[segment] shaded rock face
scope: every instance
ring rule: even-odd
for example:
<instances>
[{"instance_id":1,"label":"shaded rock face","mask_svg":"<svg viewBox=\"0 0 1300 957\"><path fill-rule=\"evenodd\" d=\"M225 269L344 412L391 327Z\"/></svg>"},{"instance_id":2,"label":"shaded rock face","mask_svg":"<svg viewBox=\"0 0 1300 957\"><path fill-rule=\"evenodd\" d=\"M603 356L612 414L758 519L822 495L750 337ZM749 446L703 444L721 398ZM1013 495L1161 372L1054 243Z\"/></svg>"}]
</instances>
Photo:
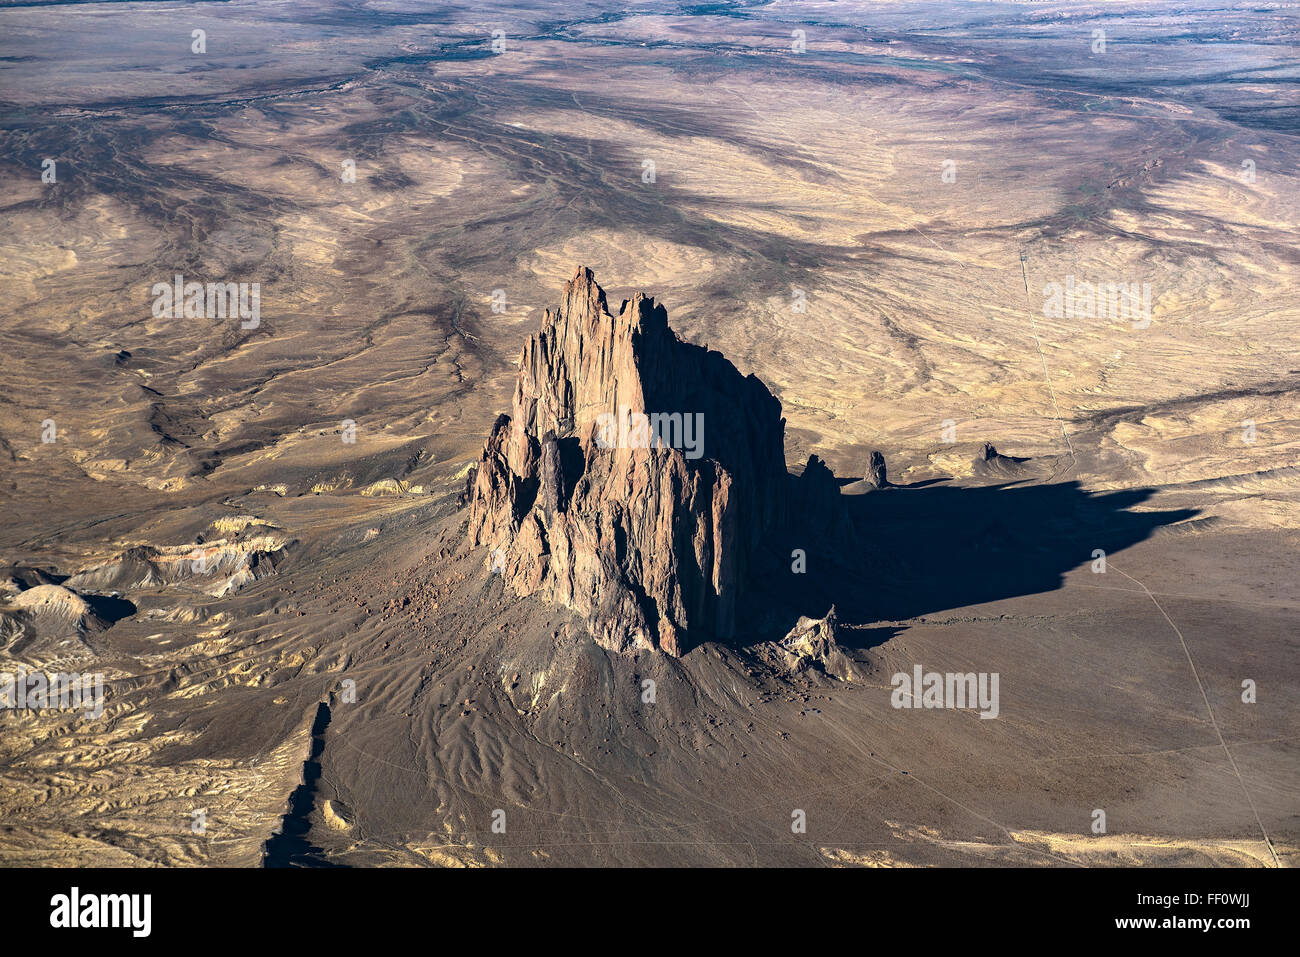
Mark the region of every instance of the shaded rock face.
<instances>
[{"instance_id":1,"label":"shaded rock face","mask_svg":"<svg viewBox=\"0 0 1300 957\"><path fill-rule=\"evenodd\" d=\"M591 271L583 267L566 286L559 309L544 314L542 329L523 344L511 414L498 417L466 489L471 545L489 547L489 564L518 594L535 594L579 611L599 644L612 650L657 649L678 657L699 641L734 637L737 601L756 549L768 531L784 520L788 495L780 403L756 377L743 375L719 353L681 341L669 327L665 309L640 293L613 315Z\"/></svg>"},{"instance_id":2,"label":"shaded rock face","mask_svg":"<svg viewBox=\"0 0 1300 957\"><path fill-rule=\"evenodd\" d=\"M794 500L797 504L797 512L806 531L830 534L849 530L849 522L840 493L837 479L828 466L817 455L810 455L804 469L794 485Z\"/></svg>"},{"instance_id":3,"label":"shaded rock face","mask_svg":"<svg viewBox=\"0 0 1300 957\"><path fill-rule=\"evenodd\" d=\"M886 462L882 453L874 449L870 454L868 466L864 478L865 483L871 488L880 489L888 485Z\"/></svg>"}]
</instances>

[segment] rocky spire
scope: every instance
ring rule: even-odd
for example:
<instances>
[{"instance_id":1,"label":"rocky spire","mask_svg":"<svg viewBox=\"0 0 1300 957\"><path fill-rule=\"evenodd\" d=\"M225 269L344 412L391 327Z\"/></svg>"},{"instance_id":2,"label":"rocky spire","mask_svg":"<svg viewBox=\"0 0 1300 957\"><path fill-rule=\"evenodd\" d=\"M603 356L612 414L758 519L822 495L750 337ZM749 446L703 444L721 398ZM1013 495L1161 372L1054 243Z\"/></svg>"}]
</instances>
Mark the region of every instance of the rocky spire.
<instances>
[{"instance_id":1,"label":"rocky spire","mask_svg":"<svg viewBox=\"0 0 1300 957\"><path fill-rule=\"evenodd\" d=\"M787 490L780 403L756 377L743 375L719 353L681 341L668 326L666 311L639 293L613 316L591 270L581 267L566 286L559 309L545 312L541 329L523 344L511 414L498 417L467 487L470 543L489 548L489 563L518 594L537 594L583 613L597 642L612 650L657 649L678 656L700 641L733 637L737 599L758 542L784 517Z\"/></svg>"},{"instance_id":2,"label":"rocky spire","mask_svg":"<svg viewBox=\"0 0 1300 957\"><path fill-rule=\"evenodd\" d=\"M869 461L864 478L865 483L870 487L876 489L888 487L887 468L883 453L877 450L872 450L869 457Z\"/></svg>"}]
</instances>

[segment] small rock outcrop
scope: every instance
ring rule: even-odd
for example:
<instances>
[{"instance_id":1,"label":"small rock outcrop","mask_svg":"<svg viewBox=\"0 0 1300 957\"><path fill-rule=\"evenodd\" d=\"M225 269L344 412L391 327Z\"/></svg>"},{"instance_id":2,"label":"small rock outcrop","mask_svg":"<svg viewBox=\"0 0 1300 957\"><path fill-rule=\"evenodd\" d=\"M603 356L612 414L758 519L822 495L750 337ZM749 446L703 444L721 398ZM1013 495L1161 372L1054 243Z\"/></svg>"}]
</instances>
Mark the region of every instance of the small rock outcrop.
<instances>
[{"instance_id":1,"label":"small rock outcrop","mask_svg":"<svg viewBox=\"0 0 1300 957\"><path fill-rule=\"evenodd\" d=\"M842 680L852 680L856 675L852 662L841 650L836 640L837 618L833 605L824 618L818 619L801 616L796 624L777 645L784 658L784 665L790 672L797 673L812 669Z\"/></svg>"},{"instance_id":2,"label":"small rock outcrop","mask_svg":"<svg viewBox=\"0 0 1300 957\"><path fill-rule=\"evenodd\" d=\"M1002 454L989 442L984 442L972 462L972 473L978 476L992 478L1018 478L1030 473L1033 467L1027 464L1030 459Z\"/></svg>"},{"instance_id":3,"label":"small rock outcrop","mask_svg":"<svg viewBox=\"0 0 1300 957\"><path fill-rule=\"evenodd\" d=\"M355 825L355 817L350 807L336 799L334 800L325 800L322 806L322 816L325 822L331 829L343 831L349 830Z\"/></svg>"},{"instance_id":4,"label":"small rock outcrop","mask_svg":"<svg viewBox=\"0 0 1300 957\"><path fill-rule=\"evenodd\" d=\"M84 592L128 591L184 584L197 587L217 597L223 597L252 582L272 574L294 540L269 525L252 523L241 525L233 520L219 520L214 526L234 532L228 536L205 542L182 545L133 545L109 560L79 571L64 583L69 587Z\"/></svg>"},{"instance_id":5,"label":"small rock outcrop","mask_svg":"<svg viewBox=\"0 0 1300 957\"><path fill-rule=\"evenodd\" d=\"M719 353L683 341L669 328L665 309L640 293L613 314L591 271L581 267L565 287L560 307L545 312L541 329L522 346L511 414L498 417L465 490L470 544L488 547L488 564L518 594L537 595L582 613L595 640L611 650L657 649L677 657L702 640L733 638L739 597L760 540L784 518L790 494L784 454L784 423L779 402L756 377L743 375ZM833 481L813 468L817 497L837 494Z\"/></svg>"},{"instance_id":6,"label":"small rock outcrop","mask_svg":"<svg viewBox=\"0 0 1300 957\"><path fill-rule=\"evenodd\" d=\"M50 635L76 634L103 629L105 625L88 601L72 589L54 584L42 584L20 592L8 600L9 607L32 625L38 633Z\"/></svg>"},{"instance_id":7,"label":"small rock outcrop","mask_svg":"<svg viewBox=\"0 0 1300 957\"><path fill-rule=\"evenodd\" d=\"M870 454L868 465L863 480L867 486L873 489L880 489L888 486L886 463L883 454L877 450L873 450Z\"/></svg>"}]
</instances>

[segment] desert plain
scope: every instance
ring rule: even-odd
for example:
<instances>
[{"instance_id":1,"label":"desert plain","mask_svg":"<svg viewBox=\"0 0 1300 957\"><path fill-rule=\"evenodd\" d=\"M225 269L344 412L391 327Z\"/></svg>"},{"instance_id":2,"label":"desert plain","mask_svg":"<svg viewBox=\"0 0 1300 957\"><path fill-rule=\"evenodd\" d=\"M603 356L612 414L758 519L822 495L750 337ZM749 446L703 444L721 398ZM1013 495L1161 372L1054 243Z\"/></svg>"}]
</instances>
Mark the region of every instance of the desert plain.
<instances>
[{"instance_id":1,"label":"desert plain","mask_svg":"<svg viewBox=\"0 0 1300 957\"><path fill-rule=\"evenodd\" d=\"M103 674L104 711L8 708L0 714L0 863L11 865L411 866L678 865L914 866L1199 864L1292 867L1300 840L1300 167L1296 4L1284 2L412 2L51 3L0 7L0 633L0 670ZM854 497L862 547L834 554L816 615L836 603L848 675L777 667L769 649L794 618L676 656L602 649L569 609L511 593L467 539L459 497L497 414L509 408L521 346L581 265L618 301L653 294L682 338L719 351L781 400L790 470L818 455L850 487L880 450L892 487ZM999 714L893 707L891 677L926 670L999 674ZM158 287L180 282L258 284L257 317L160 309ZM1099 308L1084 286L1137 290Z\"/></svg>"}]
</instances>

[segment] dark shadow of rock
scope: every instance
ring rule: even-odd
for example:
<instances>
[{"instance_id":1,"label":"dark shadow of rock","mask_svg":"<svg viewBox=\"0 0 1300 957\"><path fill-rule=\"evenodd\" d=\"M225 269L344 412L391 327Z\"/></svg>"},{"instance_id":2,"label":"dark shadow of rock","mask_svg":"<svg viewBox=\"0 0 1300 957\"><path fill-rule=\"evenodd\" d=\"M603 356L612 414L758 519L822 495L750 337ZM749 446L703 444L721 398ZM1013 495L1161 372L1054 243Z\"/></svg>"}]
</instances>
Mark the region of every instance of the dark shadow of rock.
<instances>
[{"instance_id":1,"label":"dark shadow of rock","mask_svg":"<svg viewBox=\"0 0 1300 957\"><path fill-rule=\"evenodd\" d=\"M1197 510L1132 511L1155 494L1153 488L1094 493L1073 481L1048 485L1001 484L977 487L925 483L910 487L893 487L873 494L840 496L845 534L828 536L796 519L768 541L762 564L750 582L750 594L763 597L743 604L749 609L743 633L749 641L778 640L800 615L818 617L834 604L842 624L840 643L863 648L879 645L893 636L884 625L957 608L1061 589L1066 573L1092 561L1095 548L1112 555L1148 538L1156 529L1196 516ZM800 549L805 572L795 571Z\"/></svg>"},{"instance_id":2,"label":"dark shadow of rock","mask_svg":"<svg viewBox=\"0 0 1300 957\"><path fill-rule=\"evenodd\" d=\"M318 784L321 774L320 759L325 747L324 737L331 719L331 710L323 701L318 706L311 730L311 752L303 767L303 780L290 796L287 813L283 816L279 830L265 842L263 850L263 866L267 868L301 867L306 868L331 868L344 866L325 860L320 848L310 841L311 815L315 808Z\"/></svg>"},{"instance_id":3,"label":"dark shadow of rock","mask_svg":"<svg viewBox=\"0 0 1300 957\"><path fill-rule=\"evenodd\" d=\"M133 616L137 611L136 605L129 600L116 596L92 594L83 594L82 597L91 608L96 616L107 625L111 625L122 619Z\"/></svg>"}]
</instances>

